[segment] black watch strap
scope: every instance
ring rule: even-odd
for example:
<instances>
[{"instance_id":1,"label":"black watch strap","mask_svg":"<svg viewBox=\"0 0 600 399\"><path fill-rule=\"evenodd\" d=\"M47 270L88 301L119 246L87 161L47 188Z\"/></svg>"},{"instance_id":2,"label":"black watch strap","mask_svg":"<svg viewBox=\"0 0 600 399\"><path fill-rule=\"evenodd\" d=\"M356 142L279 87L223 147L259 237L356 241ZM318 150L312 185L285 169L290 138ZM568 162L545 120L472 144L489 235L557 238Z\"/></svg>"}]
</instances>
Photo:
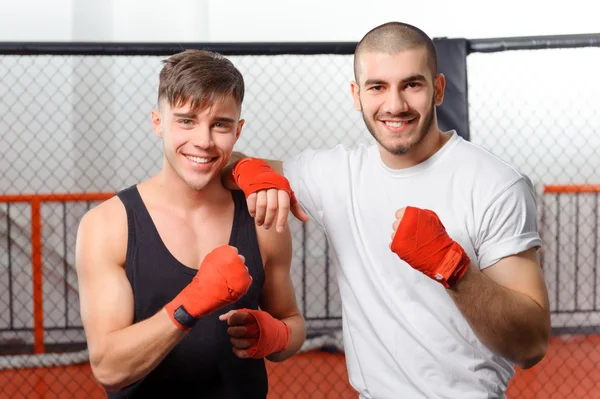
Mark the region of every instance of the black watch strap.
<instances>
[{"instance_id":1,"label":"black watch strap","mask_svg":"<svg viewBox=\"0 0 600 399\"><path fill-rule=\"evenodd\" d=\"M189 314L182 304L175 310L174 315L174 319L182 325L186 327L191 328L196 324L197 320L196 318Z\"/></svg>"}]
</instances>

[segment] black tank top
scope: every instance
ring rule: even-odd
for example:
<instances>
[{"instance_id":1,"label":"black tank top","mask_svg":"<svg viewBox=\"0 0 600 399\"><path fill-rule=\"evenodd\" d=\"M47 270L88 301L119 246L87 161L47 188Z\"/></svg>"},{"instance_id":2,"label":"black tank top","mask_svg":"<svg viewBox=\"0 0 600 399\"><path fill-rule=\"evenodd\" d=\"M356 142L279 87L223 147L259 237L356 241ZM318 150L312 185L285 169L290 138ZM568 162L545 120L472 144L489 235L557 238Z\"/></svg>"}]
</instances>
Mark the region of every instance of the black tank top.
<instances>
[{"instance_id":1,"label":"black tank top","mask_svg":"<svg viewBox=\"0 0 600 399\"><path fill-rule=\"evenodd\" d=\"M218 316L232 309L243 308L258 309L259 298L264 280L264 271L253 218L249 214L243 191L232 191L235 210L229 245L235 246L244 257L253 282L248 292L239 301L198 320L196 324L152 372L139 381L116 393L107 393L109 399L140 398L265 398L268 390L267 375L263 359L240 359L233 353L225 322L218 320ZM153 316L191 282L197 271L182 264L170 253L162 241L136 186L132 186L116 194L126 207L128 226L128 240L125 271L134 293L134 322L138 322Z\"/></svg>"}]
</instances>

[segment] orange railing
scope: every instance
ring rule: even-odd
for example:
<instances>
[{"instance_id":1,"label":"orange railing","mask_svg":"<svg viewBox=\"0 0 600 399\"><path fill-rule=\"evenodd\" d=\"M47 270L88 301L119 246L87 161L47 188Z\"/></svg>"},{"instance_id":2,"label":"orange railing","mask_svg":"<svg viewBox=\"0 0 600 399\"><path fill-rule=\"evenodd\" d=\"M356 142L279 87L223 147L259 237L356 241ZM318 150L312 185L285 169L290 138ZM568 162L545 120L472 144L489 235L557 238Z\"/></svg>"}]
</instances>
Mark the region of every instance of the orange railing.
<instances>
[{"instance_id":1,"label":"orange railing","mask_svg":"<svg viewBox=\"0 0 600 399\"><path fill-rule=\"evenodd\" d=\"M557 194L564 193L600 193L600 184L571 184L569 185L544 185L543 189L544 193L553 193Z\"/></svg>"},{"instance_id":2,"label":"orange railing","mask_svg":"<svg viewBox=\"0 0 600 399\"><path fill-rule=\"evenodd\" d=\"M34 339L34 354L40 354L45 352L44 337L43 292L42 236L41 209L42 203L49 202L57 202L102 201L113 197L115 193L71 193L67 194L37 194L15 195L0 195L0 203L29 203L31 208L31 231L32 269L33 311L34 325L33 329Z\"/></svg>"}]
</instances>

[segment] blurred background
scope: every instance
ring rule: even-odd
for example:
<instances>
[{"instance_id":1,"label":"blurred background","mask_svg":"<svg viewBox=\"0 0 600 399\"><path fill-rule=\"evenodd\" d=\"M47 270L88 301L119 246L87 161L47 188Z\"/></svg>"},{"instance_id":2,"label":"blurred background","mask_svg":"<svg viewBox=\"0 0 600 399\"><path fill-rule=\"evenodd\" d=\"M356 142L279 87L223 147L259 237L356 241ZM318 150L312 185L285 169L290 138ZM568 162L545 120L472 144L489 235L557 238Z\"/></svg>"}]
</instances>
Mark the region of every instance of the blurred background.
<instances>
[{"instance_id":1,"label":"blurred background","mask_svg":"<svg viewBox=\"0 0 600 399\"><path fill-rule=\"evenodd\" d=\"M85 339L79 318L77 280L74 268L74 243L77 226L84 212L124 188L148 178L161 168L162 145L151 131L150 113L155 104L161 60L185 48L210 48L225 53L244 74L247 90L242 112L246 125L236 148L250 155L279 159L306 149L372 143L359 112L354 111L350 94L353 47L370 28L394 19L416 25L431 36L443 55L442 70L449 79L448 95L441 110L443 127L450 128L508 162L532 179L538 198L539 227L544 241L542 261L551 301L553 338L545 360L527 371L517 370L508 390L508 398L600 398L600 357L599 260L600 125L599 102L600 30L594 1L573 1L552 5L540 0L499 2L451 1L410 2L402 0L280 2L276 1L101 0L0 0L0 398L85 398L106 397L89 370ZM293 278L299 303L307 320L309 337L300 354L281 364L267 362L271 398L357 398L348 383L341 332L341 308L336 280L336 262L318 225L290 220L294 238Z\"/></svg>"}]
</instances>

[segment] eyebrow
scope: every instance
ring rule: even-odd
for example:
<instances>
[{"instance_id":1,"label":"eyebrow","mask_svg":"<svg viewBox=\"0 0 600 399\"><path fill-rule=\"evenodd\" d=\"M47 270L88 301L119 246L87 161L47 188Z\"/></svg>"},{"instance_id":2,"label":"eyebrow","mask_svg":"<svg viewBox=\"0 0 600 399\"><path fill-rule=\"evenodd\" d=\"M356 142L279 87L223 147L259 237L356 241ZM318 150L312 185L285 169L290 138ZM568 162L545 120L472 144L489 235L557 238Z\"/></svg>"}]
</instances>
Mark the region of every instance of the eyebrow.
<instances>
[{"instance_id":1,"label":"eyebrow","mask_svg":"<svg viewBox=\"0 0 600 399\"><path fill-rule=\"evenodd\" d=\"M229 123L233 123L236 121L232 118L221 116L219 116L215 118L215 121Z\"/></svg>"},{"instance_id":2,"label":"eyebrow","mask_svg":"<svg viewBox=\"0 0 600 399\"><path fill-rule=\"evenodd\" d=\"M375 79L368 79L364 84L365 86L376 85L382 85L388 83L384 81L383 80Z\"/></svg>"},{"instance_id":3,"label":"eyebrow","mask_svg":"<svg viewBox=\"0 0 600 399\"><path fill-rule=\"evenodd\" d=\"M402 82L403 84L417 81L425 82L426 80L425 76L421 74L415 74L403 79ZM365 86L376 85L383 85L389 83L385 81L380 79L368 79L364 84Z\"/></svg>"},{"instance_id":4,"label":"eyebrow","mask_svg":"<svg viewBox=\"0 0 600 399\"><path fill-rule=\"evenodd\" d=\"M410 76L402 80L403 83L407 83L417 81L426 81L426 79L424 75L420 74L417 74Z\"/></svg>"},{"instance_id":5,"label":"eyebrow","mask_svg":"<svg viewBox=\"0 0 600 399\"><path fill-rule=\"evenodd\" d=\"M192 119L196 119L196 115L192 113L173 113L173 116L181 118Z\"/></svg>"},{"instance_id":6,"label":"eyebrow","mask_svg":"<svg viewBox=\"0 0 600 399\"><path fill-rule=\"evenodd\" d=\"M197 118L196 114L190 113L173 113L173 116L178 118L193 119L197 119ZM221 116L216 116L218 117L214 117L215 121L227 123L234 123L235 119L229 117Z\"/></svg>"}]
</instances>

